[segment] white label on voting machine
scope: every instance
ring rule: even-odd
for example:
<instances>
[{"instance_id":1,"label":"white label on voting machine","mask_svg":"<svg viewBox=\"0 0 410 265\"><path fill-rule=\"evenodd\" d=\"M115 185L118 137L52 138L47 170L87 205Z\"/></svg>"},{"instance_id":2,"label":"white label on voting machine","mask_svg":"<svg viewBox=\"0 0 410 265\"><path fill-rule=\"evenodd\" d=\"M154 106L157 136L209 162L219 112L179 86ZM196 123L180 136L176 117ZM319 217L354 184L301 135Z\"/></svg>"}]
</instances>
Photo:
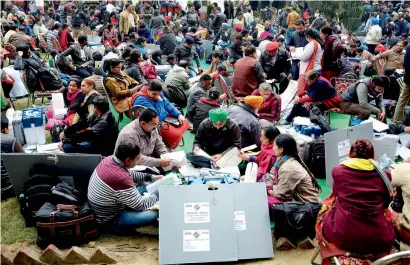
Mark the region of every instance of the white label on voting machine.
<instances>
[{"instance_id":1,"label":"white label on voting machine","mask_svg":"<svg viewBox=\"0 0 410 265\"><path fill-rule=\"evenodd\" d=\"M204 251L210 251L210 235L209 230L184 230L183 233L183 252Z\"/></svg>"},{"instance_id":2,"label":"white label on voting machine","mask_svg":"<svg viewBox=\"0 0 410 265\"><path fill-rule=\"evenodd\" d=\"M209 205L208 201L203 203L184 203L184 217L185 223L209 223L210 221L210 212Z\"/></svg>"},{"instance_id":3,"label":"white label on voting machine","mask_svg":"<svg viewBox=\"0 0 410 265\"><path fill-rule=\"evenodd\" d=\"M235 211L234 214L235 230L238 231L242 231L246 230L246 226L245 213L244 211Z\"/></svg>"},{"instance_id":4,"label":"white label on voting machine","mask_svg":"<svg viewBox=\"0 0 410 265\"><path fill-rule=\"evenodd\" d=\"M350 144L349 140L345 140L343 141L338 143L338 151L339 157L342 156L343 156L348 154L350 150Z\"/></svg>"}]
</instances>

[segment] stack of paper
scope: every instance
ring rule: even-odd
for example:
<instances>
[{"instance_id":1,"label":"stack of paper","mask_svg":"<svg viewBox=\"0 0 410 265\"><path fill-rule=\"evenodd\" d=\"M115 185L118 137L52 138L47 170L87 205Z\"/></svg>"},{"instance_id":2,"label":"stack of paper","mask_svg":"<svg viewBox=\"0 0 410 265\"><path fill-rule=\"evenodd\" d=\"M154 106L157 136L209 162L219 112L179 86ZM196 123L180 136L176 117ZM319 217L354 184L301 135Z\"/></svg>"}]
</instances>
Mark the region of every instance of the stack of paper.
<instances>
[{"instance_id":1,"label":"stack of paper","mask_svg":"<svg viewBox=\"0 0 410 265\"><path fill-rule=\"evenodd\" d=\"M63 94L61 93L53 93L52 96L52 102L53 118L56 119L63 119L67 113L67 109L65 108Z\"/></svg>"},{"instance_id":2,"label":"stack of paper","mask_svg":"<svg viewBox=\"0 0 410 265\"><path fill-rule=\"evenodd\" d=\"M37 145L37 152L40 153L47 153L49 154L58 153L62 152L58 149L58 144L60 143L51 143L53 144Z\"/></svg>"},{"instance_id":3,"label":"stack of paper","mask_svg":"<svg viewBox=\"0 0 410 265\"><path fill-rule=\"evenodd\" d=\"M174 152L161 155L161 159L167 159L171 160L171 164L167 167L163 167L164 170L167 171L171 170L174 167L181 167L187 164L186 156L184 151L176 151L178 152Z\"/></svg>"},{"instance_id":4,"label":"stack of paper","mask_svg":"<svg viewBox=\"0 0 410 265\"><path fill-rule=\"evenodd\" d=\"M401 147L398 152L399 156L405 160L410 159L410 149L406 148L405 146L401 146Z\"/></svg>"},{"instance_id":5,"label":"stack of paper","mask_svg":"<svg viewBox=\"0 0 410 265\"><path fill-rule=\"evenodd\" d=\"M296 59L300 57L302 54L303 56L303 47L294 48L297 49L293 52L291 52L291 57L292 59Z\"/></svg>"},{"instance_id":6,"label":"stack of paper","mask_svg":"<svg viewBox=\"0 0 410 265\"><path fill-rule=\"evenodd\" d=\"M239 152L239 149L235 147L229 151L224 155L217 161L216 160L216 165L220 168L224 168L238 166L242 161L242 159L238 156Z\"/></svg>"},{"instance_id":7,"label":"stack of paper","mask_svg":"<svg viewBox=\"0 0 410 265\"><path fill-rule=\"evenodd\" d=\"M161 179L156 181L153 183L149 184L146 188L148 192L148 193L152 193L158 190L161 184L162 185L179 185L183 183L181 181L175 173L171 173Z\"/></svg>"},{"instance_id":8,"label":"stack of paper","mask_svg":"<svg viewBox=\"0 0 410 265\"><path fill-rule=\"evenodd\" d=\"M378 132L382 132L388 130L389 128L387 124L380 121L371 117L368 120L364 121L363 122L363 123L367 123L372 122L373 124L373 130Z\"/></svg>"}]
</instances>

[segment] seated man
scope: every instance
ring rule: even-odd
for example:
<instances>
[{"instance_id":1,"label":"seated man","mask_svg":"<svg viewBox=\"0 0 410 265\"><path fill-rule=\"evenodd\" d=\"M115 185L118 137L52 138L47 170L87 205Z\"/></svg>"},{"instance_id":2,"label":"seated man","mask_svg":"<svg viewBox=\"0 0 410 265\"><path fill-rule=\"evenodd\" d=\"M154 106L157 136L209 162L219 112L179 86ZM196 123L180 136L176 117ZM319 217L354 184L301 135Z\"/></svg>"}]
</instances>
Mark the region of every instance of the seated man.
<instances>
[{"instance_id":1,"label":"seated man","mask_svg":"<svg viewBox=\"0 0 410 265\"><path fill-rule=\"evenodd\" d=\"M389 87L389 78L385 76L379 76L371 78L363 79L355 83L348 88L341 96L343 102L338 106L346 113L352 115L357 115L359 119L364 120L368 119L371 114L376 114L379 121L384 121L386 117L386 113L385 108L383 102L383 93L385 88ZM375 99L376 107L369 103Z\"/></svg>"},{"instance_id":2,"label":"seated man","mask_svg":"<svg viewBox=\"0 0 410 265\"><path fill-rule=\"evenodd\" d=\"M123 139L127 137L131 137L139 146L141 150L141 155L136 164L152 167L165 167L169 165L171 161L167 159L160 159L160 155L168 153L167 149L158 130L158 127L160 123L157 113L152 109L146 108L140 114L139 118L130 123L122 129L118 137L117 142L117 149L119 144Z\"/></svg>"},{"instance_id":3,"label":"seated man","mask_svg":"<svg viewBox=\"0 0 410 265\"><path fill-rule=\"evenodd\" d=\"M148 43L152 43L154 42L154 38L153 38L151 30L148 28L146 26L143 22L139 27L138 32L137 32L139 37L143 37L146 38L146 42Z\"/></svg>"},{"instance_id":4,"label":"seated man","mask_svg":"<svg viewBox=\"0 0 410 265\"><path fill-rule=\"evenodd\" d=\"M211 155L214 162L220 159L224 153L235 147L240 148L241 146L241 134L239 126L230 118L228 117L228 113L225 109L217 108L209 111L209 118L208 118L201 122L196 133L193 148L193 154L197 155L200 149Z\"/></svg>"},{"instance_id":5,"label":"seated man","mask_svg":"<svg viewBox=\"0 0 410 265\"><path fill-rule=\"evenodd\" d=\"M373 58L373 56L369 51L365 50L361 47L359 47L356 52L357 52L356 58L359 58L360 60L360 62L369 61Z\"/></svg>"},{"instance_id":6,"label":"seated man","mask_svg":"<svg viewBox=\"0 0 410 265\"><path fill-rule=\"evenodd\" d=\"M241 135L241 148L243 148L255 144L259 147L261 146L261 142L260 138L261 132L261 126L259 122L258 116L256 112L259 108L263 102L263 96L246 96L244 103L239 103L239 104L228 109L229 117L238 124L240 125Z\"/></svg>"},{"instance_id":7,"label":"seated man","mask_svg":"<svg viewBox=\"0 0 410 265\"><path fill-rule=\"evenodd\" d=\"M194 59L197 65L197 70L199 74L202 70L200 64L199 56L195 50L194 45L194 41L191 37L187 36L185 38L185 42L182 44L177 46L174 51L174 55L176 56L178 62L182 60L188 61L187 62L189 67L192 68ZM189 74L190 77L194 77L194 74L192 69Z\"/></svg>"},{"instance_id":8,"label":"seated man","mask_svg":"<svg viewBox=\"0 0 410 265\"><path fill-rule=\"evenodd\" d=\"M217 72L218 65L222 65L223 56L224 56L222 52L220 51L214 51L212 55L212 61L209 69L203 73L205 74L209 74L212 78Z\"/></svg>"},{"instance_id":9,"label":"seated man","mask_svg":"<svg viewBox=\"0 0 410 265\"><path fill-rule=\"evenodd\" d=\"M286 89L288 85L289 81L288 81L287 77L290 72L291 65L290 64L287 53L279 50L278 42L272 42L266 45L266 50L262 54L262 56L258 59L266 75L266 79L273 79L280 83L280 89L279 93L283 93Z\"/></svg>"},{"instance_id":10,"label":"seated man","mask_svg":"<svg viewBox=\"0 0 410 265\"><path fill-rule=\"evenodd\" d=\"M112 155L118 135L118 127L109 107L108 98L101 96L97 96L92 103L94 107L94 112L88 119L88 121L84 120L81 121L68 127L61 133L60 137L61 141L58 148L66 153L79 153L100 154L104 156Z\"/></svg>"},{"instance_id":11,"label":"seated man","mask_svg":"<svg viewBox=\"0 0 410 265\"><path fill-rule=\"evenodd\" d=\"M187 110L189 110L200 98L205 96L208 90L211 88L212 84L212 79L210 75L205 74L200 77L199 83L196 83L189 91L189 95L187 103Z\"/></svg>"},{"instance_id":12,"label":"seated man","mask_svg":"<svg viewBox=\"0 0 410 265\"><path fill-rule=\"evenodd\" d=\"M238 60L242 58L243 58L243 39L241 35L236 37L234 42L231 45L229 49L230 51L229 57L229 61L233 64Z\"/></svg>"},{"instance_id":13,"label":"seated man","mask_svg":"<svg viewBox=\"0 0 410 265\"><path fill-rule=\"evenodd\" d=\"M87 198L89 205L93 210L97 221L100 226L114 229L116 233L126 235L135 234L135 228L157 223L158 216L158 212L154 211L148 211L147 209L153 206L159 199L158 191L152 193L144 197L142 192L146 192L145 185L141 185L136 188L134 183L142 183L148 181L155 181L163 177L129 170L136 166L141 153L140 149L134 139L125 136L118 144L114 155L105 158L97 167L94 171L89 182Z\"/></svg>"},{"instance_id":14,"label":"seated man","mask_svg":"<svg viewBox=\"0 0 410 265\"><path fill-rule=\"evenodd\" d=\"M92 75L94 71L94 63L92 55L91 49L88 45L88 39L86 35L80 35L78 38L78 43L72 45L66 50L61 53L62 56L67 56L71 55L72 60L75 68L75 74L79 76L84 78L88 77Z\"/></svg>"},{"instance_id":15,"label":"seated man","mask_svg":"<svg viewBox=\"0 0 410 265\"><path fill-rule=\"evenodd\" d=\"M178 64L173 67L168 73L165 80L165 86L170 89L175 88L181 89L183 91L187 92L189 89L189 74L188 76L189 69L187 61L184 60L180 60Z\"/></svg>"},{"instance_id":16,"label":"seated man","mask_svg":"<svg viewBox=\"0 0 410 265\"><path fill-rule=\"evenodd\" d=\"M393 123L389 125L389 129L391 134L395 134L397 135L406 132L406 133L410 133L410 110L407 110L404 117L401 121L397 123Z\"/></svg>"},{"instance_id":17,"label":"seated man","mask_svg":"<svg viewBox=\"0 0 410 265\"><path fill-rule=\"evenodd\" d=\"M388 76L392 75L395 71L397 69L403 69L404 61L404 56L403 51L405 47L405 46L403 41L399 41L395 47L382 53L381 53L374 57L369 61L369 65L372 66L377 61L381 59L385 59L386 61L385 65L384 66L384 75Z\"/></svg>"},{"instance_id":18,"label":"seated man","mask_svg":"<svg viewBox=\"0 0 410 265\"><path fill-rule=\"evenodd\" d=\"M138 105L144 106L152 109L156 111L158 115L159 121L164 121L168 115L177 118L182 124L185 120L185 118L177 108L169 102L167 98L163 95L162 90L163 90L161 82L157 79L150 81L149 87L145 86L138 92L132 97L133 106Z\"/></svg>"},{"instance_id":19,"label":"seated man","mask_svg":"<svg viewBox=\"0 0 410 265\"><path fill-rule=\"evenodd\" d=\"M30 50L30 46L26 44L21 44L16 47L16 50L18 54L16 57L16 60L14 64L14 69L17 70L27 70L25 69L27 62L32 68L37 69L41 67L41 60L36 54L31 52Z\"/></svg>"}]
</instances>

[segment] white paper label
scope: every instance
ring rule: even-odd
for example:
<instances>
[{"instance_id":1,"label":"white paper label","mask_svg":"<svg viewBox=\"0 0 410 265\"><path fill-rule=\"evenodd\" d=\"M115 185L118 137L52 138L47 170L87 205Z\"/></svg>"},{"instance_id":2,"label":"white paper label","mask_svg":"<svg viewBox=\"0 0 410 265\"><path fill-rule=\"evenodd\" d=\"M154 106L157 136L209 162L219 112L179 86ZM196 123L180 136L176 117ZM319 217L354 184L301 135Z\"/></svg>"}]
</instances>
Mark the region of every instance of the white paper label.
<instances>
[{"instance_id":1,"label":"white paper label","mask_svg":"<svg viewBox=\"0 0 410 265\"><path fill-rule=\"evenodd\" d=\"M350 144L349 140L345 140L343 141L338 143L338 151L339 157L342 156L343 156L348 154L350 150Z\"/></svg>"},{"instance_id":2,"label":"white paper label","mask_svg":"<svg viewBox=\"0 0 410 265\"><path fill-rule=\"evenodd\" d=\"M183 252L204 251L210 251L210 241L209 230L184 230L183 233Z\"/></svg>"},{"instance_id":3,"label":"white paper label","mask_svg":"<svg viewBox=\"0 0 410 265\"><path fill-rule=\"evenodd\" d=\"M235 230L238 231L242 231L246 230L246 226L245 213L244 211L235 211L234 214Z\"/></svg>"},{"instance_id":4,"label":"white paper label","mask_svg":"<svg viewBox=\"0 0 410 265\"><path fill-rule=\"evenodd\" d=\"M184 203L184 217L185 223L209 223L210 221L210 214L209 205L208 201L203 203Z\"/></svg>"}]
</instances>

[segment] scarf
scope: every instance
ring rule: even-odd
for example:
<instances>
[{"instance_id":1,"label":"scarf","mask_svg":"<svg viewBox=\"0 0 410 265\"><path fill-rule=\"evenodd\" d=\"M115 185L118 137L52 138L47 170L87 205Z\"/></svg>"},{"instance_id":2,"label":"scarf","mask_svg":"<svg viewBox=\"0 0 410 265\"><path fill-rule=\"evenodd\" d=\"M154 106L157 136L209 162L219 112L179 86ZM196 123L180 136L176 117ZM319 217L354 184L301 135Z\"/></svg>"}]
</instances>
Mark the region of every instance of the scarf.
<instances>
[{"instance_id":1,"label":"scarf","mask_svg":"<svg viewBox=\"0 0 410 265\"><path fill-rule=\"evenodd\" d=\"M307 87L304 76L306 74L300 74L299 77L297 87L298 95L299 97L304 95L306 93ZM307 66L305 72L306 73L314 68L316 56L317 56L318 46L319 45L317 41L315 40L313 40L314 48L314 50Z\"/></svg>"},{"instance_id":2,"label":"scarf","mask_svg":"<svg viewBox=\"0 0 410 265\"><path fill-rule=\"evenodd\" d=\"M275 185L279 184L278 183L278 172L280 164L281 164L287 160L288 158L289 160L289 156L286 155L278 159L277 160L274 165L274 177Z\"/></svg>"},{"instance_id":3,"label":"scarf","mask_svg":"<svg viewBox=\"0 0 410 265\"><path fill-rule=\"evenodd\" d=\"M68 90L67 94L67 98L69 102L70 100L70 105L74 103L79 93L81 93L81 90L80 89L75 92L74 93L70 93Z\"/></svg>"}]
</instances>

